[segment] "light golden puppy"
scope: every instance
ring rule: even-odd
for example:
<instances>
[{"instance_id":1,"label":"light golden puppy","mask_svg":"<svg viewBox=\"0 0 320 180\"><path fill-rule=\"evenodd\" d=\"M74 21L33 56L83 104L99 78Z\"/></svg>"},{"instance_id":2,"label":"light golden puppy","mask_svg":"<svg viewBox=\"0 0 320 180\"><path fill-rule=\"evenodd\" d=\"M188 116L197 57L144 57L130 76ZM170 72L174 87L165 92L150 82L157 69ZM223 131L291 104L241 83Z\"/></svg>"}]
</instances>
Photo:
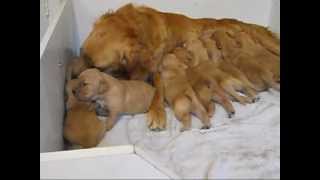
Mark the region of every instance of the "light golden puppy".
<instances>
[{"instance_id":1,"label":"light golden puppy","mask_svg":"<svg viewBox=\"0 0 320 180\"><path fill-rule=\"evenodd\" d=\"M164 96L170 107L172 107L176 117L181 122L183 126L181 129L181 131L187 130L191 128L191 113L193 113L202 121L203 127L201 128L207 129L211 127L211 123L206 110L201 103L195 93L188 81L187 75L186 73L187 65L178 60L174 54L167 54L164 58L162 63L160 67L161 71L161 77L163 81L164 92Z\"/></svg>"},{"instance_id":2,"label":"light golden puppy","mask_svg":"<svg viewBox=\"0 0 320 180\"><path fill-rule=\"evenodd\" d=\"M155 92L155 89L150 85L142 81L132 80L120 80L116 79L109 75L99 71L98 69L88 69L81 73L79 77L81 84L77 95L79 99L87 101L102 101L103 105L109 112L109 116L106 122L106 129L109 130L112 128L117 121L119 114L132 114L143 113L147 111L150 105Z\"/></svg>"}]
</instances>

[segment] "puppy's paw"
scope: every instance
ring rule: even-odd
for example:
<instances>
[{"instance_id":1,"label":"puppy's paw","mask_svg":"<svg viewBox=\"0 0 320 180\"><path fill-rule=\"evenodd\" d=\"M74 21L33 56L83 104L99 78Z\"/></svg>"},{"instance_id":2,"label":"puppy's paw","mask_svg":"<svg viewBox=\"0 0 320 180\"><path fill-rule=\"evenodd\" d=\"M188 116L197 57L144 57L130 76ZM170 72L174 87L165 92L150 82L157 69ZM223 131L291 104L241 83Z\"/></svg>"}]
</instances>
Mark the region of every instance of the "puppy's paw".
<instances>
[{"instance_id":1,"label":"puppy's paw","mask_svg":"<svg viewBox=\"0 0 320 180\"><path fill-rule=\"evenodd\" d=\"M190 127L183 127L180 129L180 133L181 132L187 131L191 129Z\"/></svg>"},{"instance_id":2,"label":"puppy's paw","mask_svg":"<svg viewBox=\"0 0 320 180\"><path fill-rule=\"evenodd\" d=\"M147 124L150 130L155 131L160 131L165 130L166 126L166 113L163 108L152 109L154 108L150 109L148 113L147 114Z\"/></svg>"},{"instance_id":3,"label":"puppy's paw","mask_svg":"<svg viewBox=\"0 0 320 180\"><path fill-rule=\"evenodd\" d=\"M260 97L256 96L258 97L253 98L252 103L258 102L260 99Z\"/></svg>"},{"instance_id":4,"label":"puppy's paw","mask_svg":"<svg viewBox=\"0 0 320 180\"><path fill-rule=\"evenodd\" d=\"M235 112L233 111L228 113L228 118L233 118L235 116Z\"/></svg>"},{"instance_id":5,"label":"puppy's paw","mask_svg":"<svg viewBox=\"0 0 320 180\"><path fill-rule=\"evenodd\" d=\"M210 129L211 127L211 125L204 125L200 128L203 130L204 129Z\"/></svg>"}]
</instances>

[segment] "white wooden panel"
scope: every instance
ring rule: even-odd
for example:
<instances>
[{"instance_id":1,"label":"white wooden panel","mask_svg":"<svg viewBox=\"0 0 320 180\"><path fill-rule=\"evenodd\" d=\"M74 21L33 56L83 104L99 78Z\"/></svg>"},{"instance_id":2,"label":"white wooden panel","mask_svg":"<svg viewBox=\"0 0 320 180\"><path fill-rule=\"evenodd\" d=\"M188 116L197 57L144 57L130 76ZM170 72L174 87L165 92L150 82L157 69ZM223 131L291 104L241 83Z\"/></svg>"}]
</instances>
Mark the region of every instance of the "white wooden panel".
<instances>
[{"instance_id":1,"label":"white wooden panel","mask_svg":"<svg viewBox=\"0 0 320 180\"><path fill-rule=\"evenodd\" d=\"M190 0L186 1L178 0L173 1L171 0L135 0L131 1L127 0L73 0L73 4L79 36L78 49L90 31L95 20L110 8L114 10L127 3L130 2L147 5L163 11L179 13L182 13L191 17L233 18L236 18L244 21L267 26L269 23L271 4L271 0L198 0Z\"/></svg>"},{"instance_id":2,"label":"white wooden panel","mask_svg":"<svg viewBox=\"0 0 320 180\"><path fill-rule=\"evenodd\" d=\"M120 147L106 148L97 148L81 150L49 153L44 153L40 155L40 178L43 179L97 179L132 178L154 178L169 179L169 177L156 167L150 164L142 158L134 153L132 146L118 146Z\"/></svg>"},{"instance_id":3,"label":"white wooden panel","mask_svg":"<svg viewBox=\"0 0 320 180\"><path fill-rule=\"evenodd\" d=\"M40 152L54 151L63 150L63 143L62 132L64 112L64 88L65 64L73 53L74 49L74 27L73 22L74 22L72 10L72 5L69 0L64 6L65 10L60 10L61 14L57 17L60 17L56 24L50 24L47 31L42 40L40 47L40 120Z\"/></svg>"},{"instance_id":4,"label":"white wooden panel","mask_svg":"<svg viewBox=\"0 0 320 180\"><path fill-rule=\"evenodd\" d=\"M48 17L46 13L47 13L46 8L47 7L46 2L45 0L40 0L40 41L41 41L43 36L45 33L47 29L49 24L49 21Z\"/></svg>"}]
</instances>

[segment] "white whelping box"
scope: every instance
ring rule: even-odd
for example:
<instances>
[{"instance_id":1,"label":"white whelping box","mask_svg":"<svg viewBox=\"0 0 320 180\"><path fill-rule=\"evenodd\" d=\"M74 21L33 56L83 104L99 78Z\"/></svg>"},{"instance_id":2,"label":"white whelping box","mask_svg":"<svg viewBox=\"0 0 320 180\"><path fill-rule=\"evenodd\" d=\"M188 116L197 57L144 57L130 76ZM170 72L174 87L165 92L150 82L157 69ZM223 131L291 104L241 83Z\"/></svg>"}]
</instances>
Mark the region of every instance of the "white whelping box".
<instances>
[{"instance_id":1,"label":"white whelping box","mask_svg":"<svg viewBox=\"0 0 320 180\"><path fill-rule=\"evenodd\" d=\"M134 1L122 0L40 0L40 179L46 179L55 178L66 179L70 178L77 179L140 178L152 178L175 179L179 178L176 174L165 168L160 166L150 158L140 148L130 145L65 151L62 132L63 128L64 108L64 90L65 66L70 58L75 55L78 55L80 46L91 30L95 20L104 13L109 10L115 10L127 3L132 2L137 4L150 6L161 11L181 13L191 17L200 18L208 17L215 18L235 18L247 22L267 26L273 31L280 35L279 8L280 4L280 0L266 0L262 1L250 0L226 0L222 1L218 0L190 0L185 2L166 0L138 0Z\"/></svg>"}]
</instances>

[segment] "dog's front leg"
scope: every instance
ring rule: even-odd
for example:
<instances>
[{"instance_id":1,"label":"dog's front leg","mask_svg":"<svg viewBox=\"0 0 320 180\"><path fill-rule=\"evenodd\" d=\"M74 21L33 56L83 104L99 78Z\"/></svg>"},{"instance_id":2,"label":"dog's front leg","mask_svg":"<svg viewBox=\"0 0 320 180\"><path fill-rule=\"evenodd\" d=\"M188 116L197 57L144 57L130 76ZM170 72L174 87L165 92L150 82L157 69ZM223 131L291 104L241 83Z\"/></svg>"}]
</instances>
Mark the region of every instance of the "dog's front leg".
<instances>
[{"instance_id":1,"label":"dog's front leg","mask_svg":"<svg viewBox=\"0 0 320 180\"><path fill-rule=\"evenodd\" d=\"M164 89L163 84L161 80L160 73L156 73L153 75L153 79L154 85L156 89L155 94L152 100L152 102L149 108L149 110L147 116L147 121L148 127L152 130L164 130L166 127L166 115L164 103Z\"/></svg>"}]
</instances>

